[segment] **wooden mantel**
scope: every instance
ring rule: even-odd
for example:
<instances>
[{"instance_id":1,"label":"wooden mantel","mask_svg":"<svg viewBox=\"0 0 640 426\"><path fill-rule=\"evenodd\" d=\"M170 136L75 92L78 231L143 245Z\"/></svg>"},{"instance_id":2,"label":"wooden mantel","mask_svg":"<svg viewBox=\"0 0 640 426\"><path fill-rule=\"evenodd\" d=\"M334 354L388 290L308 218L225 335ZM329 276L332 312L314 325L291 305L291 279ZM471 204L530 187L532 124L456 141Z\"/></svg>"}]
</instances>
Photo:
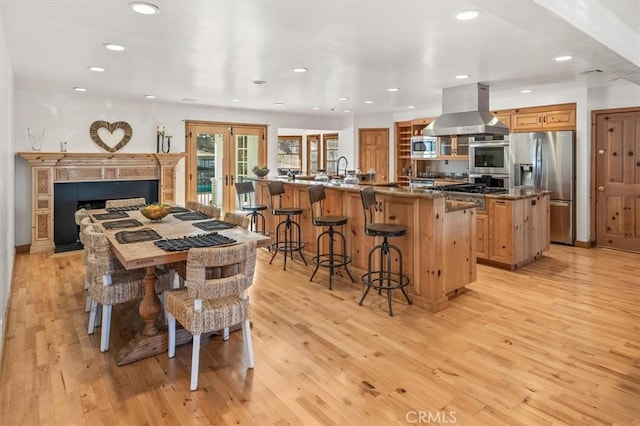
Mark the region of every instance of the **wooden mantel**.
<instances>
[{"instance_id":1,"label":"wooden mantel","mask_svg":"<svg viewBox=\"0 0 640 426\"><path fill-rule=\"evenodd\" d=\"M175 191L176 185L175 168L180 159L186 157L184 153L169 154L159 153L86 153L42 152L21 152L17 154L28 162L32 170L32 240L29 253L47 252L54 249L53 230L54 183L142 180L159 180L159 193L158 198L161 202L168 203L175 202Z\"/></svg>"}]
</instances>

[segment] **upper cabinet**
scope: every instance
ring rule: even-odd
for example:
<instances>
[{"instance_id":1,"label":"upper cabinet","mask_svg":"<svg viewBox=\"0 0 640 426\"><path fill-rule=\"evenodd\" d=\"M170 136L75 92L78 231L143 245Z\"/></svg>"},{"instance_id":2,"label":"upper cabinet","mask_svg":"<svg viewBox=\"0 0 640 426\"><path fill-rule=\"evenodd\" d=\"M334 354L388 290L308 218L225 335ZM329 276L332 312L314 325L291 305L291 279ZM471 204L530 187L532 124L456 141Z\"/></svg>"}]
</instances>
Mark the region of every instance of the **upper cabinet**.
<instances>
[{"instance_id":1,"label":"upper cabinet","mask_svg":"<svg viewBox=\"0 0 640 426\"><path fill-rule=\"evenodd\" d=\"M469 151L469 136L456 136L452 137L438 137L438 150L437 159L451 159L464 160L468 159Z\"/></svg>"},{"instance_id":2,"label":"upper cabinet","mask_svg":"<svg viewBox=\"0 0 640 426\"><path fill-rule=\"evenodd\" d=\"M497 118L511 130L512 129L511 124L511 114L507 113L493 112L494 116Z\"/></svg>"},{"instance_id":3,"label":"upper cabinet","mask_svg":"<svg viewBox=\"0 0 640 426\"><path fill-rule=\"evenodd\" d=\"M517 109L510 115L511 124L510 128L512 132L524 132L546 130L575 130L576 126L576 106L574 102L570 104L554 105L545 107L541 107Z\"/></svg>"}]
</instances>

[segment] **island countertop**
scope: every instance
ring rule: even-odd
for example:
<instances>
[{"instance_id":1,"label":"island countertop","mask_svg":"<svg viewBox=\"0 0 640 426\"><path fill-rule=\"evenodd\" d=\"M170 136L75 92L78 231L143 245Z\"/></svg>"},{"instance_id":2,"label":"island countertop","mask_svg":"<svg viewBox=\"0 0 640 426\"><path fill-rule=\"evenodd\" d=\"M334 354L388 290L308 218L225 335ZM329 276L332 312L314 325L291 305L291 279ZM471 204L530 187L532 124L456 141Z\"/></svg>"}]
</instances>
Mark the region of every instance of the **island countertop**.
<instances>
[{"instance_id":1,"label":"island countertop","mask_svg":"<svg viewBox=\"0 0 640 426\"><path fill-rule=\"evenodd\" d=\"M415 304L433 312L440 311L448 305L450 296L476 279L476 204L471 202L446 200L442 191L416 191L409 188L374 187L378 204L374 221L403 225L407 230L403 236L393 239L393 244L398 246L403 254L404 272L409 278L408 290ZM364 217L360 191L369 185L337 185L325 184L324 214L346 216L348 220L341 230L347 237L347 251L352 260L348 268L361 273L367 270L369 250L378 242L378 238L367 236L364 231ZM295 218L300 225L305 255L311 257L316 254L316 238L322 231L321 227L313 226L307 189L319 182L294 179L284 181L285 193L282 198L282 206L298 206L303 212ZM256 203L270 205L267 184L271 179L254 179L256 190ZM273 216L268 209L265 213L266 228L272 235L281 218ZM347 278L345 285L350 285Z\"/></svg>"}]
</instances>

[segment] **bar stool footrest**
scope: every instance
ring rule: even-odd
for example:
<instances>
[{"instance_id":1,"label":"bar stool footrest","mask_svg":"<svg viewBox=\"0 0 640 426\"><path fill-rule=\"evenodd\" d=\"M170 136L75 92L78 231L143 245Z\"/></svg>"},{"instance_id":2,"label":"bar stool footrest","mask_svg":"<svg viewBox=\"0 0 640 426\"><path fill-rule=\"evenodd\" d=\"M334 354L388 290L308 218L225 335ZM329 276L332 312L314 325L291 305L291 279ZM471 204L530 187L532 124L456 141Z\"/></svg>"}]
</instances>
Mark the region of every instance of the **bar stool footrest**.
<instances>
[{"instance_id":1,"label":"bar stool footrest","mask_svg":"<svg viewBox=\"0 0 640 426\"><path fill-rule=\"evenodd\" d=\"M274 250L282 252L292 252L301 251L305 247L305 243L301 242L286 242L288 243L280 242L276 243L271 243L271 250Z\"/></svg>"},{"instance_id":2,"label":"bar stool footrest","mask_svg":"<svg viewBox=\"0 0 640 426\"><path fill-rule=\"evenodd\" d=\"M333 267L335 268L344 266L350 264L352 260L351 257L345 255L339 254L333 254L333 259L330 254L323 254L316 256L312 257L311 262L315 265L328 268Z\"/></svg>"},{"instance_id":3,"label":"bar stool footrest","mask_svg":"<svg viewBox=\"0 0 640 426\"><path fill-rule=\"evenodd\" d=\"M409 285L409 278L396 272L378 271L371 271L371 273L366 273L362 275L362 283L374 289L383 290L401 289ZM372 279L368 279L370 275ZM380 276L381 272L383 276Z\"/></svg>"}]
</instances>

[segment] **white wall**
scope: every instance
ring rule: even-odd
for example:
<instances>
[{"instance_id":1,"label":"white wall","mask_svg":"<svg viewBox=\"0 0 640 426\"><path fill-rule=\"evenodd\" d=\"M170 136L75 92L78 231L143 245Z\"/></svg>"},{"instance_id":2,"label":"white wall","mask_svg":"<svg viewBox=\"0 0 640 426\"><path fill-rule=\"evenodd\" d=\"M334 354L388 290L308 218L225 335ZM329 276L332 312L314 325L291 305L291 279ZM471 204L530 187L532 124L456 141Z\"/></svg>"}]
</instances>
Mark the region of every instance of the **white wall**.
<instances>
[{"instance_id":1,"label":"white wall","mask_svg":"<svg viewBox=\"0 0 640 426\"><path fill-rule=\"evenodd\" d=\"M0 9L0 198L6 206L10 206L14 197L14 160L13 101L14 97L12 64L5 38L2 12ZM7 316L7 310L10 294L12 273L15 253L14 234L14 213L13 208L0 208L0 359L3 352L4 332Z\"/></svg>"},{"instance_id":2,"label":"white wall","mask_svg":"<svg viewBox=\"0 0 640 426\"><path fill-rule=\"evenodd\" d=\"M89 127L95 120L116 121L125 121L132 126L133 132L131 140L120 152L142 153L156 151L156 127L164 124L166 133L173 135L170 152L185 152L185 131L184 120L199 120L242 123L268 124L268 167L272 170L276 169L277 128L308 128L333 130L342 128L342 117L318 117L236 109L227 109L197 106L190 104L163 103L156 100L133 100L94 96L89 93L62 93L37 91L18 87L15 91L15 126L16 132L15 151L31 151L27 136L27 128L37 131L45 129L45 136L42 151L60 151L60 141L68 141L68 152L105 152L89 138ZM15 245L31 244L31 227L30 218L31 206L30 193L31 177L29 165L21 158L17 158L15 166L16 217L20 218L15 227ZM177 166L177 202L184 202L184 160Z\"/></svg>"}]
</instances>

